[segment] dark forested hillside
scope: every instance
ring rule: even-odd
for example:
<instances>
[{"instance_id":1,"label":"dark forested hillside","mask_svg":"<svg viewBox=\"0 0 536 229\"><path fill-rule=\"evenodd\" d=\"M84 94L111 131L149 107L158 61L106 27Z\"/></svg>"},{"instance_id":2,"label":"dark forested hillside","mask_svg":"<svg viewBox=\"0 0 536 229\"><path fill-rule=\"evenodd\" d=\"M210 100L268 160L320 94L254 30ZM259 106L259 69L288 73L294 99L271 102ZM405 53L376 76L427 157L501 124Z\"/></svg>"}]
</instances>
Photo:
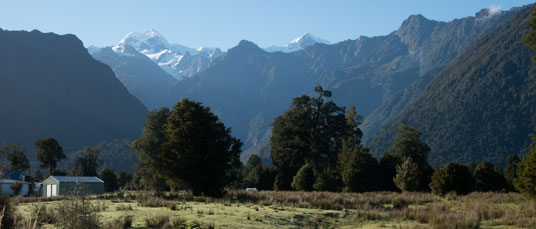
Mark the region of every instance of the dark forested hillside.
<instances>
[{"instance_id":1,"label":"dark forested hillside","mask_svg":"<svg viewBox=\"0 0 536 229\"><path fill-rule=\"evenodd\" d=\"M524 153L530 144L529 134L536 132L536 68L529 58L535 53L521 42L522 38L528 31L526 24L531 7L525 7L520 10L505 23L489 34L484 36L472 45L461 55L453 61L434 78L414 102L370 140L368 145L375 154L379 155L387 150L395 136L393 129L401 123L413 126L421 130L423 139L433 148L428 160L433 164L437 165L452 161L471 162L486 160L503 165L507 155L514 153Z\"/></svg>"},{"instance_id":2,"label":"dark forested hillside","mask_svg":"<svg viewBox=\"0 0 536 229\"><path fill-rule=\"evenodd\" d=\"M231 127L234 135L242 139L247 150L241 158L246 159L252 153L268 155L269 149L266 145L270 135L269 124L290 105L291 98L308 93L318 84L333 92L333 100L338 104L344 106L355 104L360 115L367 116L388 100L416 83L415 97L420 92L439 70L477 39L505 21L516 10L490 15L484 10L473 17L458 19L451 22L440 22L427 19L420 15L412 16L403 22L400 29L386 36L368 37L360 37L355 40L348 40L331 45L317 44L296 52L288 53L267 53L251 42L243 41L212 63L211 67L189 79L178 82L171 90L175 101L181 98L188 98L200 101L209 106L221 117L222 121ZM405 102L391 101L388 106L400 107L400 109L387 108L390 112L371 122L365 134L372 133L388 120L400 112L414 97L408 97Z\"/></svg>"},{"instance_id":3,"label":"dark forested hillside","mask_svg":"<svg viewBox=\"0 0 536 229\"><path fill-rule=\"evenodd\" d=\"M147 110L134 96L130 95L125 87L118 81L109 67L92 58L83 46L81 41L73 35L58 35L50 33L42 33L35 30L31 32L0 30L0 103L2 111L0 115L0 142L8 143L18 141L22 143L28 150L33 151L32 143L39 138L52 137L57 139L66 151L97 143L106 140L129 137L133 138L138 136L143 125Z\"/></svg>"},{"instance_id":4,"label":"dark forested hillside","mask_svg":"<svg viewBox=\"0 0 536 229\"><path fill-rule=\"evenodd\" d=\"M508 11L505 11L491 15L487 9L482 10L473 17L467 17L454 20L448 23L431 21L426 19L421 15L412 16L403 22L400 28L395 32L404 42L408 44L410 51L419 61L420 77L409 86L404 88L398 92L394 92L388 97L383 100L382 104L375 109L372 113L365 118L362 127L365 140L369 139L374 134L386 123L401 112L418 97L423 90L427 85L436 75L447 64L460 54L475 41L493 30L518 11L518 8L514 8Z\"/></svg>"}]
</instances>

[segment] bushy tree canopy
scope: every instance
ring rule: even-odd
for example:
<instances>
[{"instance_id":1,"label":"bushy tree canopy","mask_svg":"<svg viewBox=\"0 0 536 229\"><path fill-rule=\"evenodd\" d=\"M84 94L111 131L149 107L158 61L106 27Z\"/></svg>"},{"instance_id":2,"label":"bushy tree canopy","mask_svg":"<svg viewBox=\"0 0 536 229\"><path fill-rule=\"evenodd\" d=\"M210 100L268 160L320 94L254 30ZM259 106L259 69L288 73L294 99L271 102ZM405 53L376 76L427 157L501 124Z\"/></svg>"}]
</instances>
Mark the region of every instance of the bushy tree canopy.
<instances>
[{"instance_id":1,"label":"bushy tree canopy","mask_svg":"<svg viewBox=\"0 0 536 229\"><path fill-rule=\"evenodd\" d=\"M494 191L503 191L506 187L506 182L502 171L487 161L483 161L477 165L474 172L475 186L475 190L483 192Z\"/></svg>"},{"instance_id":2,"label":"bushy tree canopy","mask_svg":"<svg viewBox=\"0 0 536 229\"><path fill-rule=\"evenodd\" d=\"M115 170L112 168L107 168L105 169L104 169L100 172L98 177L104 181L105 192L113 192L118 190L119 188L117 176L116 177Z\"/></svg>"},{"instance_id":3,"label":"bushy tree canopy","mask_svg":"<svg viewBox=\"0 0 536 229\"><path fill-rule=\"evenodd\" d=\"M136 167L136 171L134 175L135 180L137 180L137 188L144 188L155 191L163 191L169 189L169 188L164 177L158 170L160 161L159 159L159 153L166 139L165 137L164 126L167 122L170 112L168 108L162 108L158 110L152 111L148 114L142 131L142 135L137 139L131 143L131 147L135 150L139 161Z\"/></svg>"},{"instance_id":4,"label":"bushy tree canopy","mask_svg":"<svg viewBox=\"0 0 536 229\"><path fill-rule=\"evenodd\" d=\"M262 166L260 157L256 154L252 154L249 158L246 164L242 170L242 175L244 183L248 186L254 187L257 184L254 180L258 178L257 175L260 175L258 171L253 171L256 170L260 170ZM256 174L253 173L255 172Z\"/></svg>"},{"instance_id":5,"label":"bushy tree canopy","mask_svg":"<svg viewBox=\"0 0 536 229\"><path fill-rule=\"evenodd\" d=\"M10 168L8 169L13 170L17 170L23 172L27 170L30 166L29 160L27 158L25 152L26 150L20 147L20 143L11 143L13 144L3 145L0 149L0 153L4 155L4 157L8 160Z\"/></svg>"},{"instance_id":6,"label":"bushy tree canopy","mask_svg":"<svg viewBox=\"0 0 536 229\"><path fill-rule=\"evenodd\" d=\"M341 151L342 141L352 135L354 140L360 142L362 133L357 127L358 121L354 121L354 125L350 125L345 114L345 109L336 105L333 101L327 101L331 96L331 92L323 89L320 85L314 89L318 97L312 97L305 95L293 99L290 107L285 113L275 119L272 130L271 145L272 150L271 154L272 160L278 171L275 185L277 189L290 189L290 185L294 176L301 167L307 163L310 163L315 175L320 177L321 173L329 172L334 170L337 164L338 155ZM354 113L353 119L358 120Z\"/></svg>"},{"instance_id":7,"label":"bushy tree canopy","mask_svg":"<svg viewBox=\"0 0 536 229\"><path fill-rule=\"evenodd\" d=\"M339 162L341 177L346 191L357 192L362 192L373 191L377 188L377 184L379 176L378 163L376 159L364 148L360 146L345 142L343 150L339 155Z\"/></svg>"},{"instance_id":8,"label":"bushy tree canopy","mask_svg":"<svg viewBox=\"0 0 536 229\"><path fill-rule=\"evenodd\" d=\"M242 143L237 139L231 136L231 131L227 128L219 121L218 117L211 112L210 108L202 106L200 103L184 99L175 105L164 126L165 141L158 155L159 165L159 171L169 180L179 182L190 188L195 195L220 195L224 187L237 180L240 176L239 170L242 165L239 159Z\"/></svg>"},{"instance_id":9,"label":"bushy tree canopy","mask_svg":"<svg viewBox=\"0 0 536 229\"><path fill-rule=\"evenodd\" d=\"M293 188L299 191L312 191L313 189L313 185L315 181L314 173L311 165L310 164L306 164L301 167L297 173L293 178L293 181L291 185Z\"/></svg>"},{"instance_id":10,"label":"bushy tree canopy","mask_svg":"<svg viewBox=\"0 0 536 229\"><path fill-rule=\"evenodd\" d=\"M513 184L515 179L517 178L517 173L518 165L521 161L517 154L512 154L507 157L507 164L504 173L507 185L508 191L515 191L515 188Z\"/></svg>"},{"instance_id":11,"label":"bushy tree canopy","mask_svg":"<svg viewBox=\"0 0 536 229\"><path fill-rule=\"evenodd\" d=\"M419 169L419 165L409 156L403 163L398 165L396 168L397 173L393 180L396 186L401 190L405 192L408 191L418 191L420 184L422 173Z\"/></svg>"},{"instance_id":12,"label":"bushy tree canopy","mask_svg":"<svg viewBox=\"0 0 536 229\"><path fill-rule=\"evenodd\" d=\"M41 169L49 168L50 174L57 168L57 162L66 158L66 156L62 148L56 139L52 138L45 138L43 139L38 139L35 143L34 141L34 145L38 150L37 157L40 162Z\"/></svg>"},{"instance_id":13,"label":"bushy tree canopy","mask_svg":"<svg viewBox=\"0 0 536 229\"><path fill-rule=\"evenodd\" d=\"M99 157L99 151L96 147L88 146L81 151L77 152L78 156L75 163L74 167L70 170L70 175L79 176L98 176L97 171L99 167L102 163L102 161Z\"/></svg>"},{"instance_id":14,"label":"bushy tree canopy","mask_svg":"<svg viewBox=\"0 0 536 229\"><path fill-rule=\"evenodd\" d=\"M462 195L467 194L473 190L474 182L473 177L471 171L469 167L458 163L450 163L443 167L436 168L431 178L431 181L429 185L431 189L434 194L443 195L449 192L454 192L458 195Z\"/></svg>"},{"instance_id":15,"label":"bushy tree canopy","mask_svg":"<svg viewBox=\"0 0 536 229\"><path fill-rule=\"evenodd\" d=\"M515 188L522 193L532 198L536 199L536 145L530 149L528 154L524 156L520 164L519 162L519 167L517 171L518 177L514 181ZM536 144L536 135L532 135L532 139L534 144Z\"/></svg>"},{"instance_id":16,"label":"bushy tree canopy","mask_svg":"<svg viewBox=\"0 0 536 229\"><path fill-rule=\"evenodd\" d=\"M418 185L416 189L410 191L428 191L429 188L430 178L433 172L432 168L428 163L427 158L431 149L425 142L420 141L421 135L419 130L406 125L400 125L397 129L399 135L395 140L390 150L382 156L382 160L388 160L381 163L383 171L385 169L385 176L393 175L392 173L395 169L391 168L387 168L384 166L397 166L396 169L396 176L398 176L399 171L403 171L407 174L401 175L400 179L394 179L392 178L398 188L401 188L400 184L404 184L403 179L410 179L409 177L405 177L411 174L415 175L419 175ZM404 163L409 163L407 159L411 159L412 167L399 167ZM418 170L418 173L405 170L405 169ZM389 177L384 177L385 180L389 180ZM395 180L402 183L397 184ZM413 163L417 167L413 168ZM387 183L386 186L390 186Z\"/></svg>"}]
</instances>

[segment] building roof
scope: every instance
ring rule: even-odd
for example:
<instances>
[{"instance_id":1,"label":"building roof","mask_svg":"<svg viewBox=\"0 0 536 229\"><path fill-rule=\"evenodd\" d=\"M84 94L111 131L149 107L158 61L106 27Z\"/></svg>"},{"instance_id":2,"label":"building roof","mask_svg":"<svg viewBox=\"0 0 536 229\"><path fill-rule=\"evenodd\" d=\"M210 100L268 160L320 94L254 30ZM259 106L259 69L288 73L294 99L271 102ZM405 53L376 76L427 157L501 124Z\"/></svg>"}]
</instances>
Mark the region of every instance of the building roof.
<instances>
[{"instance_id":1,"label":"building roof","mask_svg":"<svg viewBox=\"0 0 536 229\"><path fill-rule=\"evenodd\" d=\"M83 183L104 183L102 180L97 177L93 176L51 176L51 177L59 182L64 182Z\"/></svg>"},{"instance_id":2,"label":"building roof","mask_svg":"<svg viewBox=\"0 0 536 229\"><path fill-rule=\"evenodd\" d=\"M18 180L8 179L0 179L0 184L9 184L18 182L24 184L31 184L31 182L22 181Z\"/></svg>"}]
</instances>

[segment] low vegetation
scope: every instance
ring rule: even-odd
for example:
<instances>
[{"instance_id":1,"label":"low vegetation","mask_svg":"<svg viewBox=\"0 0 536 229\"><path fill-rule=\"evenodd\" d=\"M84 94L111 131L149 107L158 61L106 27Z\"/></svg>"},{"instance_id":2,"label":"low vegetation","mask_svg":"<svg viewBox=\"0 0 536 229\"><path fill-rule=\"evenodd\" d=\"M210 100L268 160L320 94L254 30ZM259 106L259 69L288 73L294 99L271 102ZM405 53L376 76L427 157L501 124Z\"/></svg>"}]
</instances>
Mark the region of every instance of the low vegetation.
<instances>
[{"instance_id":1,"label":"low vegetation","mask_svg":"<svg viewBox=\"0 0 536 229\"><path fill-rule=\"evenodd\" d=\"M265 228L322 228L326 227L349 228L369 228L386 227L409 228L465 228L512 227L531 228L536 227L536 202L518 193L471 193L462 197L452 193L442 196L427 193L409 192L401 193L385 192L353 193L282 191L261 191L257 192L231 191L221 198L194 196L189 192L167 192L156 198L152 192L111 192L105 195L80 198L18 198L18 207L10 213L17 228L31 228L32 223L42 228L68 228L74 225L84 225L84 228Z\"/></svg>"}]
</instances>

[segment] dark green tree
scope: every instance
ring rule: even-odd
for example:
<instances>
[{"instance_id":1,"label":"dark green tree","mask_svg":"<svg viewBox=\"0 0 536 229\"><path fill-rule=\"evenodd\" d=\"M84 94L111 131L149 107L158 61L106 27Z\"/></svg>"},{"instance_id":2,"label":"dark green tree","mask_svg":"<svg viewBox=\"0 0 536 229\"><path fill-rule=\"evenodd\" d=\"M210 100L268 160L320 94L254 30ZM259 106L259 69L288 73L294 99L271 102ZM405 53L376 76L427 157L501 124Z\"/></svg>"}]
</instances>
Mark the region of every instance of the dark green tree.
<instances>
[{"instance_id":1,"label":"dark green tree","mask_svg":"<svg viewBox=\"0 0 536 229\"><path fill-rule=\"evenodd\" d=\"M38 150L37 154L37 158L40 162L40 167L43 169L49 168L50 175L57 167L57 163L61 160L65 159L67 157L64 153L63 149L59 144L57 140L53 138L46 138L42 139L38 139L34 144L34 145Z\"/></svg>"},{"instance_id":2,"label":"dark green tree","mask_svg":"<svg viewBox=\"0 0 536 229\"><path fill-rule=\"evenodd\" d=\"M298 170L297 174L293 177L293 181L291 185L295 190L302 191L312 191L313 189L313 185L315 181L314 172L311 165L309 164L305 164Z\"/></svg>"},{"instance_id":3,"label":"dark green tree","mask_svg":"<svg viewBox=\"0 0 536 229\"><path fill-rule=\"evenodd\" d=\"M474 171L475 189L477 191L485 192L492 191L504 191L506 187L506 182L503 174L501 170L490 163L486 161L482 161L482 162L478 164Z\"/></svg>"},{"instance_id":4,"label":"dark green tree","mask_svg":"<svg viewBox=\"0 0 536 229\"><path fill-rule=\"evenodd\" d=\"M373 191L377 188L378 174L379 172L377 160L372 156L368 150L360 146L344 142L343 152L339 154L339 163L342 181L344 184L344 191L357 192L362 192ZM352 146L345 146L349 144Z\"/></svg>"},{"instance_id":5,"label":"dark green tree","mask_svg":"<svg viewBox=\"0 0 536 229\"><path fill-rule=\"evenodd\" d=\"M272 160L278 171L275 184L275 188L281 190L288 190L295 174L305 163L310 163L316 177L320 177L321 173L330 173L336 169L337 165L337 156L341 151L342 141L352 135L354 140L360 142L361 138L361 131L357 128L358 122L356 120L354 126L348 124L345 114L345 109L336 105L333 101L327 101L331 96L331 92L323 89L320 85L314 88L318 96L314 97L304 95L293 99L290 107L285 113L277 117L272 125L271 150L271 154ZM324 177L329 177L331 174L324 174ZM354 119L357 119L354 114Z\"/></svg>"},{"instance_id":6,"label":"dark green tree","mask_svg":"<svg viewBox=\"0 0 536 229\"><path fill-rule=\"evenodd\" d=\"M397 161L397 166L411 158L411 161L417 165L418 174L420 175L419 185L415 191L429 191L429 184L433 173L433 169L426 160L430 151L430 147L425 143L420 140L421 132L416 129L406 125L400 125L397 129L399 136L394 142L391 148L387 153L391 159Z\"/></svg>"},{"instance_id":7,"label":"dark green tree","mask_svg":"<svg viewBox=\"0 0 536 229\"><path fill-rule=\"evenodd\" d=\"M240 168L243 166L239 159L242 144L238 139L231 136L231 131L227 128L219 121L218 117L211 112L210 108L202 106L201 103L183 99L174 106L172 111L165 126L165 142L159 154L159 169L166 178L173 182L179 182L191 190L195 196L202 194L212 196L221 195L225 187L240 178Z\"/></svg>"},{"instance_id":8,"label":"dark green tree","mask_svg":"<svg viewBox=\"0 0 536 229\"><path fill-rule=\"evenodd\" d=\"M512 154L507 157L507 164L504 173L508 191L512 192L516 191L513 182L517 177L517 173L518 165L521 161L517 154Z\"/></svg>"},{"instance_id":9,"label":"dark green tree","mask_svg":"<svg viewBox=\"0 0 536 229\"><path fill-rule=\"evenodd\" d=\"M139 161L136 167L134 177L137 182L136 188L143 188L159 192L164 191L169 189L169 187L164 176L157 171L160 166L159 153L166 139L164 130L164 126L167 122L170 112L168 108L162 108L151 112L147 116L147 120L143 127L142 134L139 138L132 142L131 146L136 152Z\"/></svg>"},{"instance_id":10,"label":"dark green tree","mask_svg":"<svg viewBox=\"0 0 536 229\"><path fill-rule=\"evenodd\" d=\"M44 178L42 173L41 170L37 169L37 171L36 169L33 175L34 179L35 182L41 182Z\"/></svg>"},{"instance_id":11,"label":"dark green tree","mask_svg":"<svg viewBox=\"0 0 536 229\"><path fill-rule=\"evenodd\" d=\"M517 172L518 177L514 179L514 185L517 190L523 194L531 198L536 199L536 135L531 135L534 146L530 150L528 154L524 156L522 160L519 165Z\"/></svg>"},{"instance_id":12,"label":"dark green tree","mask_svg":"<svg viewBox=\"0 0 536 229\"><path fill-rule=\"evenodd\" d=\"M529 21L527 25L529 28L529 32L524 36L523 41L526 45L530 47L531 49L536 50L536 7L532 10ZM536 64L536 56L533 56L532 58L533 62L535 62Z\"/></svg>"},{"instance_id":13,"label":"dark green tree","mask_svg":"<svg viewBox=\"0 0 536 229\"><path fill-rule=\"evenodd\" d=\"M129 185L132 180L133 179L132 174L128 173L124 170L123 171L122 169L117 178L118 186L121 188L126 189Z\"/></svg>"},{"instance_id":14,"label":"dark green tree","mask_svg":"<svg viewBox=\"0 0 536 229\"><path fill-rule=\"evenodd\" d=\"M254 154L252 155L251 155L246 164L242 170L242 174L243 180L244 185L248 187L256 187L258 179L260 179L260 172L262 169L261 160L259 156Z\"/></svg>"},{"instance_id":15,"label":"dark green tree","mask_svg":"<svg viewBox=\"0 0 536 229\"><path fill-rule=\"evenodd\" d=\"M436 168L431 178L431 181L429 185L433 193L439 195L444 195L450 192L454 192L458 195L464 195L469 193L473 190L474 184L473 176L471 171L468 166L457 163L450 163L443 167Z\"/></svg>"},{"instance_id":16,"label":"dark green tree","mask_svg":"<svg viewBox=\"0 0 536 229\"><path fill-rule=\"evenodd\" d=\"M21 182L15 182L13 183L12 183L10 187L12 190L14 195L19 195L21 191L23 186Z\"/></svg>"},{"instance_id":17,"label":"dark green tree","mask_svg":"<svg viewBox=\"0 0 536 229\"><path fill-rule=\"evenodd\" d=\"M102 161L99 157L99 151L96 147L86 146L82 151L76 152L79 154L76 160L74 167L71 169L70 174L76 176L98 176L97 171L99 167L102 163Z\"/></svg>"},{"instance_id":18,"label":"dark green tree","mask_svg":"<svg viewBox=\"0 0 536 229\"><path fill-rule=\"evenodd\" d=\"M419 169L419 165L409 156L402 164L397 165L396 170L397 171L396 175L393 179L393 181L398 188L404 192L411 192L419 190L422 173Z\"/></svg>"},{"instance_id":19,"label":"dark green tree","mask_svg":"<svg viewBox=\"0 0 536 229\"><path fill-rule=\"evenodd\" d=\"M313 188L318 191L322 191L339 192L341 191L343 185L338 168L334 167L328 167L326 168L325 168L317 174L315 184L314 182Z\"/></svg>"},{"instance_id":20,"label":"dark green tree","mask_svg":"<svg viewBox=\"0 0 536 229\"><path fill-rule=\"evenodd\" d=\"M258 189L259 190L272 190L276 174L276 170L271 167L267 165L261 166L263 165L257 165L255 168L251 169L247 177L245 178L244 179L244 183L245 187L254 187Z\"/></svg>"},{"instance_id":21,"label":"dark green tree","mask_svg":"<svg viewBox=\"0 0 536 229\"><path fill-rule=\"evenodd\" d=\"M100 179L104 181L104 184L105 192L113 192L118 190L119 188L117 176L116 177L115 170L112 168L106 168L101 171L98 176Z\"/></svg>"},{"instance_id":22,"label":"dark green tree","mask_svg":"<svg viewBox=\"0 0 536 229\"><path fill-rule=\"evenodd\" d=\"M68 175L68 171L67 171L63 169L57 168L53 170L50 175L59 176L66 176Z\"/></svg>"},{"instance_id":23,"label":"dark green tree","mask_svg":"<svg viewBox=\"0 0 536 229\"><path fill-rule=\"evenodd\" d=\"M260 174L257 176L260 177L256 180L257 184L257 188L260 190L273 190L274 183L277 172L273 167L267 165L263 165L260 171L258 170Z\"/></svg>"},{"instance_id":24,"label":"dark green tree","mask_svg":"<svg viewBox=\"0 0 536 229\"><path fill-rule=\"evenodd\" d=\"M378 189L384 191L400 191L394 183L393 179L396 175L397 174L396 167L399 163L400 159L394 155L388 154L389 153L384 153L381 158L379 162L379 174Z\"/></svg>"},{"instance_id":25,"label":"dark green tree","mask_svg":"<svg viewBox=\"0 0 536 229\"><path fill-rule=\"evenodd\" d=\"M27 158L25 152L26 150L20 147L20 143L11 143L13 144L3 145L0 149L0 151L9 162L9 169L12 170L17 170L21 172L25 172L30 166L29 160Z\"/></svg>"}]
</instances>

